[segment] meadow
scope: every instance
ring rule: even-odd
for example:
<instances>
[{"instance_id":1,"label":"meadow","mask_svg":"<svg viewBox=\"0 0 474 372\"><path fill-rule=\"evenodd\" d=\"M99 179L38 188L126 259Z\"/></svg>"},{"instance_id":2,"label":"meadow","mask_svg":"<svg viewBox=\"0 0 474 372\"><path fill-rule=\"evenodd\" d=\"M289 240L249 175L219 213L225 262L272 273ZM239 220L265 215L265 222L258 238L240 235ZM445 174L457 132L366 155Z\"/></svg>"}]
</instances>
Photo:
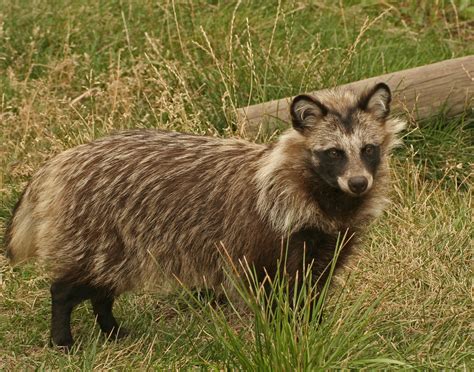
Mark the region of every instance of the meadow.
<instances>
[{"instance_id":1,"label":"meadow","mask_svg":"<svg viewBox=\"0 0 474 372\"><path fill-rule=\"evenodd\" d=\"M12 209L29 178L46 160L66 149L118 130L133 128L156 128L223 137L238 136L236 108L474 53L474 7L464 0L344 1L224 1L214 0L120 1L0 0L0 73L1 179L0 234L4 230ZM180 369L307 370L346 369L445 369L468 370L474 368L472 330L472 179L474 120L472 106L462 115L449 119L441 110L428 120L416 121L408 115L403 147L397 150L392 161L394 179L391 206L370 228L354 259L333 278L320 325L303 317L271 326L262 309L244 294L251 310L243 315L232 308L200 300L179 289L166 294L147 292L123 295L117 302L115 313L131 331L130 336L117 342L105 340L95 325L89 303L81 305L72 316L77 345L69 355L48 347L50 311L49 282L44 271L32 263L12 269L0 254L0 370L49 369L88 370ZM248 140L271 141L276 134Z\"/></svg>"}]
</instances>

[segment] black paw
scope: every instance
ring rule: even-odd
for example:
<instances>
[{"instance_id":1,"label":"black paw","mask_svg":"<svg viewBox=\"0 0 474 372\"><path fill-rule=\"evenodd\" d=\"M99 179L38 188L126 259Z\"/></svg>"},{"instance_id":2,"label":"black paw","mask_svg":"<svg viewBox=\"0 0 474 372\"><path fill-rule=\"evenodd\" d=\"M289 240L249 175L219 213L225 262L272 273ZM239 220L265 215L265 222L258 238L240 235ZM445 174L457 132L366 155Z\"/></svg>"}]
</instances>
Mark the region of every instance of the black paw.
<instances>
[{"instance_id":1,"label":"black paw","mask_svg":"<svg viewBox=\"0 0 474 372\"><path fill-rule=\"evenodd\" d=\"M69 338L65 337L67 338L55 338L57 339L50 338L49 342L49 346L57 349L61 351L66 353L70 353L73 347L74 343L73 338Z\"/></svg>"},{"instance_id":2,"label":"black paw","mask_svg":"<svg viewBox=\"0 0 474 372\"><path fill-rule=\"evenodd\" d=\"M116 340L121 339L129 335L129 331L125 328L121 327L115 327L110 330L111 331L105 332L108 338L113 339L111 340L116 339Z\"/></svg>"}]
</instances>

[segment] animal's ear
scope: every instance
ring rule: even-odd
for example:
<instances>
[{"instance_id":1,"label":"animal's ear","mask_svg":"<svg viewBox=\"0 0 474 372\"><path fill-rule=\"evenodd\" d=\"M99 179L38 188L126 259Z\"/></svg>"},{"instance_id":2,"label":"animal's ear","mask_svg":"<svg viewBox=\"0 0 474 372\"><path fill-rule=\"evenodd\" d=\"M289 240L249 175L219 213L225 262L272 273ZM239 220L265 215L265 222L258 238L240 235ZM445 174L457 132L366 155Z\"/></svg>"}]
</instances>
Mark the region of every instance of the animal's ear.
<instances>
[{"instance_id":1,"label":"animal's ear","mask_svg":"<svg viewBox=\"0 0 474 372\"><path fill-rule=\"evenodd\" d=\"M383 120L387 118L390 113L391 93L390 89L387 84L383 83L378 83L371 89L361 95L359 102L359 108L374 115L377 118Z\"/></svg>"},{"instance_id":2,"label":"animal's ear","mask_svg":"<svg viewBox=\"0 0 474 372\"><path fill-rule=\"evenodd\" d=\"M296 131L303 132L308 129L317 124L318 121L325 116L328 112L327 107L323 105L320 101L313 97L306 95L299 95L293 99L290 107L290 111L293 127Z\"/></svg>"}]
</instances>

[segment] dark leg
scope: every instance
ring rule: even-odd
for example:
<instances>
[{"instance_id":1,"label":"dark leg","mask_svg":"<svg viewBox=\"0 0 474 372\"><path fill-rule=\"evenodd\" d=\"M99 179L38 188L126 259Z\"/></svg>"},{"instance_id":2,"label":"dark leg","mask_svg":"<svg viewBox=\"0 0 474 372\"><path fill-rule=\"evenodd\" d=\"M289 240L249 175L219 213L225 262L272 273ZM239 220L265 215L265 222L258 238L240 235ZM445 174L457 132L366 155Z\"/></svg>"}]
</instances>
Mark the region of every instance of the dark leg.
<instances>
[{"instance_id":1,"label":"dark leg","mask_svg":"<svg viewBox=\"0 0 474 372\"><path fill-rule=\"evenodd\" d=\"M73 345L73 339L70 327L71 314L75 306L87 299L92 295L94 291L92 287L81 285L77 285L64 281L57 281L51 285L52 308L51 327L51 339L54 344L67 350Z\"/></svg>"},{"instance_id":2,"label":"dark leg","mask_svg":"<svg viewBox=\"0 0 474 372\"><path fill-rule=\"evenodd\" d=\"M112 310L114 299L113 295L108 294L102 291L98 291L96 295L91 298L94 313L97 317L97 321L102 331L103 332L110 335L115 338L121 338L127 335L128 332L123 328L120 327L113 315Z\"/></svg>"}]
</instances>

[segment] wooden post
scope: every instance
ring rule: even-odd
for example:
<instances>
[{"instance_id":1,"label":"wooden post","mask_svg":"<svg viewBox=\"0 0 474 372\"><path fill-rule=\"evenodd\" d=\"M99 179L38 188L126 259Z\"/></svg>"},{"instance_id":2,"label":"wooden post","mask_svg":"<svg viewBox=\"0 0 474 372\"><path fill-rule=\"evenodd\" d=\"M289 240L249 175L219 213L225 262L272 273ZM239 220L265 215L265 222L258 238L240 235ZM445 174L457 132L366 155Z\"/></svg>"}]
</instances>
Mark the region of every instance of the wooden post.
<instances>
[{"instance_id":1,"label":"wooden post","mask_svg":"<svg viewBox=\"0 0 474 372\"><path fill-rule=\"evenodd\" d=\"M435 114L444 106L448 115L455 115L463 112L467 109L473 110L474 82L474 55L472 55L387 74L346 84L341 87L359 91L379 82L384 82L389 85L393 93L393 111L407 114L415 119L423 119ZM242 135L253 135L262 131L266 132L282 125L288 125L289 117L288 107L293 97L281 99L237 109L237 121ZM317 96L318 91L308 93Z\"/></svg>"}]
</instances>

